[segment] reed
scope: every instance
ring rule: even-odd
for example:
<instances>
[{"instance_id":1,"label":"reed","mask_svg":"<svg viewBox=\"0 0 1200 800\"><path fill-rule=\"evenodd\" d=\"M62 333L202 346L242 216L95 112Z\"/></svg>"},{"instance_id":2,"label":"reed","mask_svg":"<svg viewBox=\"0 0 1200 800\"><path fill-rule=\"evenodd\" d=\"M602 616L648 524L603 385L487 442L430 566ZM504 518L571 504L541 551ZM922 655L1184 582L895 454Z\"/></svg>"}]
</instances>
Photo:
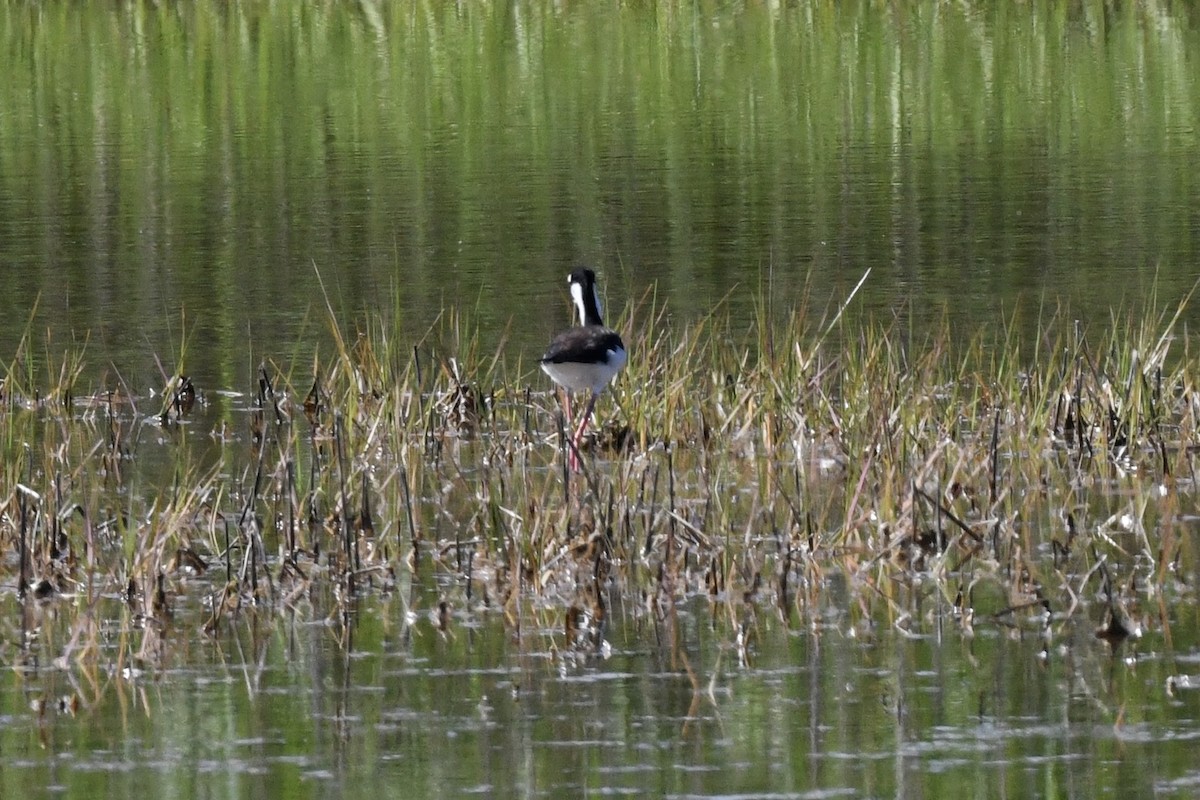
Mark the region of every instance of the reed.
<instances>
[{"instance_id":1,"label":"reed","mask_svg":"<svg viewBox=\"0 0 1200 800\"><path fill-rule=\"evenodd\" d=\"M5 586L29 605L67 608L72 627L54 642L51 660L88 665L112 652L97 640L97 614L129 628L120 660L156 664L181 620L196 619L210 636L250 614L260 619L298 610L345 621L361 603L400 593L406 627L427 611L448 636L462 615L495 613L520 636L534 635L563 655L601 653L612 613L643 620L669 637L681 604L706 603L741 654L761 614L821 632L823 593L836 576L863 620L917 631L950 619L968 633L980 623L1037 627L1048 637L1083 621L1115 640L1165 622L1140 609L1177 593L1176 576L1195 574L1195 553L1181 527L1195 506L1193 457L1197 447L1197 362L1179 325L1184 305L1115 316L1103 332L1081 331L1061 309L1047 315L1035 338L1023 341L1010 325L955 342L945 326L914 342L885 324L850 325L839 307L816 319L801 306L781 319L767 296L748 326L722 308L683 326L669 325L667 308L651 293L632 304L618 322L633 354L627 369L600 404L580 475L567 472L557 398L527 365L506 363L503 341L486 350L469 313L447 311L419 342L398 341L383 317L362 317L347 331L331 320L333 349L307 367L262 364L239 410L247 426L202 447L188 429L204 423L211 387L194 387L180 369L164 370L164 391L150 417L116 377L79 396L82 352L30 371L18 352L6 371L0 532Z\"/></svg>"}]
</instances>

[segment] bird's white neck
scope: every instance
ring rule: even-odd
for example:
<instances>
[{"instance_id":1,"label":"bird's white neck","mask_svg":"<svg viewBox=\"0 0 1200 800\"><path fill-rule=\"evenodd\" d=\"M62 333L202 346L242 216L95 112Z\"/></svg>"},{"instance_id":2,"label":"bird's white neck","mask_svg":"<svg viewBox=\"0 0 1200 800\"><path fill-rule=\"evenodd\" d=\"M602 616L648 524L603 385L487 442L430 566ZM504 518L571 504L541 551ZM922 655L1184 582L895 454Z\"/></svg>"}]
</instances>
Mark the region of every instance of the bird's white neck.
<instances>
[{"instance_id":1,"label":"bird's white neck","mask_svg":"<svg viewBox=\"0 0 1200 800\"><path fill-rule=\"evenodd\" d=\"M591 287L591 295L589 299L585 294L586 288L582 283L575 282L570 285L570 292L578 314L580 326L586 326L590 324L603 324L597 321L602 319L601 303L595 287ZM590 300L595 319L590 319L588 304Z\"/></svg>"}]
</instances>

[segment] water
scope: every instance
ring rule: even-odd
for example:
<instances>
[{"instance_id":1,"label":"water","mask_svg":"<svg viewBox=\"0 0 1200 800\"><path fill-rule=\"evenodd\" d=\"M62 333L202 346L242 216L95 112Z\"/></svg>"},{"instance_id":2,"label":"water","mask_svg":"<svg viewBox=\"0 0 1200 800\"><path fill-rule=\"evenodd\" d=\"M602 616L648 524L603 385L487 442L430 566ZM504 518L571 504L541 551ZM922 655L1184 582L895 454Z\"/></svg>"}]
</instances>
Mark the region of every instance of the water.
<instances>
[{"instance_id":1,"label":"water","mask_svg":"<svg viewBox=\"0 0 1200 800\"><path fill-rule=\"evenodd\" d=\"M303 605L292 618L260 625L252 611L211 638L194 639L195 609L177 608L167 662L131 673L69 675L55 670L12 669L0 696L5 720L0 784L6 795L123 794L154 783L164 796L194 794L203 786L211 796L559 796L580 793L669 796L944 796L968 787L984 796L1192 796L1200 776L1192 757L1200 691L1165 692L1165 676L1198 663L1195 638L1173 643L1155 634L1116 651L1092 636L1087 620L1056 621L1048 655L1038 632L990 622L968 637L954 624L914 638L861 620L832 598L811 611L823 624L788 631L770 613L752 621L753 640L742 653L730 648L728 626L700 599L679 609L677 639L636 613L613 624L606 658L558 648L558 631L530 626L520 638L478 608L459 610L444 629L425 615L405 625L402 604L393 596L356 617L350 627L319 623ZM83 702L74 712L54 705L75 692ZM32 699L50 708L31 712Z\"/></svg>"},{"instance_id":2,"label":"water","mask_svg":"<svg viewBox=\"0 0 1200 800\"><path fill-rule=\"evenodd\" d=\"M1056 621L1049 654L1038 632L991 623L967 637L954 625L914 638L858 620L832 600L813 610L814 626L787 631L769 614L752 621L754 639L742 654L726 646L731 631L698 599L679 610L676 648L642 614L619 620L609 631L611 650L605 658L548 648L559 632L531 625L519 638L477 609L456 612L445 631L423 614L408 625L394 595L360 614L349 628L316 622L306 612L259 627L252 612L211 638L193 642L194 612L178 609L170 660L143 672L69 676L61 671L11 671L0 696L5 721L0 785L7 796L29 796L30 787L70 796L82 790L129 797L152 782L164 795L253 796L557 796L589 793L642 796L919 797L959 793L966 785L984 796L1120 797L1193 795L1199 778L1193 759L1200 691L1165 694L1165 677L1200 661L1194 636L1172 643L1155 634L1115 653L1092 635L1086 620ZM72 713L53 704L77 691L84 705ZM50 705L41 713L29 710L32 699ZM681 667L685 658L695 674L695 683Z\"/></svg>"},{"instance_id":3,"label":"water","mask_svg":"<svg viewBox=\"0 0 1200 800\"><path fill-rule=\"evenodd\" d=\"M1064 302L1070 315L1103 327L1113 307L1138 307L1151 292L1172 307L1195 282L1200 214L1200 25L1190 9L1052 2L990 8L918 4L688 4L612 9L523 2L501 7L418 2L398 5L88 6L6 4L0 11L0 355L9 362L27 334L31 364L55 363L63 348L87 342L83 388L157 388L175 368L191 373L202 391L248 390L263 358L306 371L313 355L330 353L332 323L351 333L379 312L399 340L415 342L447 306L466 311L492 340L506 330L505 359L528 364L569 316L563 276L578 261L600 266L612 316L653 291L681 321L723 299L748 326L759 301L782 313L806 298L815 313L838 304L871 268L850 318L894 320L918 336L943 316L962 334L1014 324L1026 333ZM918 623L864 618L848 592L824 596L790 629L769 613L734 623L693 597L673 633L636 608L613 615L607 659L564 648L559 615L524 620L519 634L479 605L455 609L447 631L428 618L442 592L374 598L344 620L326 598L304 599L283 623L248 612L210 636L201 633L209 585L184 596L160 650L142 653L133 615L111 597L98 667L53 664L74 636L72 599L23 647L20 606L3 588L0 795L138 796L154 785L163 796L286 797L651 795L675 797L1194 796L1200 789L1194 758L1200 693L1167 691L1168 677L1200 673L1195 604L1173 602L1164 622L1116 653L1091 634L1099 619L1057 618L1049 641L1024 616L981 617L969 635L930 596L898 602ZM245 428L242 405L216 403L204 425Z\"/></svg>"},{"instance_id":4,"label":"water","mask_svg":"<svg viewBox=\"0 0 1200 800\"><path fill-rule=\"evenodd\" d=\"M734 314L747 317L763 292L780 311L803 301L818 311L842 301L868 267L874 270L852 312L899 321L918 332L946 314L963 331L1014 319L1026 331L1063 301L1071 315L1103 324L1116 303L1137 306L1156 286L1161 303L1173 306L1194 281L1200 188L1188 165L1200 155L1200 87L1191 65L1198 45L1194 19L1165 10L1041 4L1022 9L767 6L741 10L705 3L613 12L531 3L498 10L417 3L402 8L96 9L83 13L37 6L8 6L0 22L7 72L0 85L0 261L9 277L1 311L0 352L12 352L27 326L39 348L49 330L54 350L87 339L91 380L113 365L138 386L155 385L177 364L214 388L245 388L259 359L298 360L329 339L330 314L348 331L363 312L384 312L403 335L416 339L448 305L473 311L491 337L510 330L509 357L531 359L569 315L561 279L577 261L598 265L615 312L652 290L686 318L726 296Z\"/></svg>"}]
</instances>

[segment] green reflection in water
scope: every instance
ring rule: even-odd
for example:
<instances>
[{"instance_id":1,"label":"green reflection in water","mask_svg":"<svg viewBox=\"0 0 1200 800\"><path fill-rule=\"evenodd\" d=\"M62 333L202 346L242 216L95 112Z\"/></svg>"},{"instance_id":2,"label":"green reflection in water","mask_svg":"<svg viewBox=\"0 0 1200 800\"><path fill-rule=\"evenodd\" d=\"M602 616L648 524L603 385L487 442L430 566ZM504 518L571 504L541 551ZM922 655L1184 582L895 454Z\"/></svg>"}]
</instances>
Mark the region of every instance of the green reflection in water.
<instances>
[{"instance_id":1,"label":"green reflection in water","mask_svg":"<svg viewBox=\"0 0 1200 800\"><path fill-rule=\"evenodd\" d=\"M780 308L798 302L806 278L816 305L844 295L868 266L877 268L862 299L866 313L897 315L917 329L947 308L960 325L990 324L1022 298L1025 318L1062 296L1084 317L1105 320L1110 305L1145 293L1155 271L1168 305L1193 280L1200 191L1192 165L1200 154L1200 83L1195 76L1200 27L1187 8L1041 2L1021 6L822 4L736 6L698 2L613 8L548 4L288 4L89 7L8 4L0 15L0 107L0 254L9 280L0 302L0 351L11 350L36 296L57 343L90 330L96 359L157 378L148 354L177 358L186 329L189 369L208 383L241 386L259 357L290 358L302 333L322 339L324 301L317 270L344 325L363 309L383 310L409 335L423 330L445 304L476 307L489 331L515 321L512 348L528 360L567 315L558 288L569 264L581 259L605 267L616 308L652 285L683 314L696 313L731 289L734 308L747 312L760 283L769 281ZM530 322L526 309L555 309Z\"/></svg>"},{"instance_id":2,"label":"green reflection in water","mask_svg":"<svg viewBox=\"0 0 1200 800\"><path fill-rule=\"evenodd\" d=\"M152 784L157 796L368 798L480 793L491 796L559 796L586 792L652 795L775 794L794 796L820 790L851 796L1144 796L1156 791L1171 796L1169 781L1195 779L1192 741L1200 698L1185 694L1165 703L1161 689L1172 660L1156 655L1170 649L1156 634L1117 658L1088 632L1059 641L1049 658L1039 657L1040 636L990 627L971 639L950 628L940 637L906 638L885 627L873 631L830 603L821 613L833 628L786 632L769 615L755 621L761 636L743 665L723 645L733 634L722 621L713 628L702 600L680 615L680 640L701 686L698 692L649 627L622 623L610 629L613 655L605 660L558 661L544 648L555 632L531 631L518 643L499 621L460 615L444 635L425 617L406 628L394 598L374 603L348 629L301 618L259 626L252 612L213 639L194 640L192 611L177 617L169 663L134 678L101 674L99 700L71 715L51 707L39 716L28 702L80 689L86 698L97 688L86 679L72 687L61 671L11 672L0 689L0 788L10 797L57 785L64 796L138 797ZM1175 644L1195 652L1195 638Z\"/></svg>"}]
</instances>

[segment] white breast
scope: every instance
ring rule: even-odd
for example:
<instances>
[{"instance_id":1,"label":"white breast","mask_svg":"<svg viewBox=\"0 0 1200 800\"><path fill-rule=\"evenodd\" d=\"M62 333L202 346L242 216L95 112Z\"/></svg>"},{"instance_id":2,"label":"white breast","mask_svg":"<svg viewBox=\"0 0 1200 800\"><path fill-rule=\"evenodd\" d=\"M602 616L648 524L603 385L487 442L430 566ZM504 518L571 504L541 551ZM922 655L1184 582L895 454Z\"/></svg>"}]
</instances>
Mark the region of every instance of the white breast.
<instances>
[{"instance_id":1,"label":"white breast","mask_svg":"<svg viewBox=\"0 0 1200 800\"><path fill-rule=\"evenodd\" d=\"M578 392L587 389L597 392L602 391L626 363L628 353L623 349L609 349L605 360L593 363L570 362L554 363L542 363L542 368L554 382L572 391Z\"/></svg>"}]
</instances>

